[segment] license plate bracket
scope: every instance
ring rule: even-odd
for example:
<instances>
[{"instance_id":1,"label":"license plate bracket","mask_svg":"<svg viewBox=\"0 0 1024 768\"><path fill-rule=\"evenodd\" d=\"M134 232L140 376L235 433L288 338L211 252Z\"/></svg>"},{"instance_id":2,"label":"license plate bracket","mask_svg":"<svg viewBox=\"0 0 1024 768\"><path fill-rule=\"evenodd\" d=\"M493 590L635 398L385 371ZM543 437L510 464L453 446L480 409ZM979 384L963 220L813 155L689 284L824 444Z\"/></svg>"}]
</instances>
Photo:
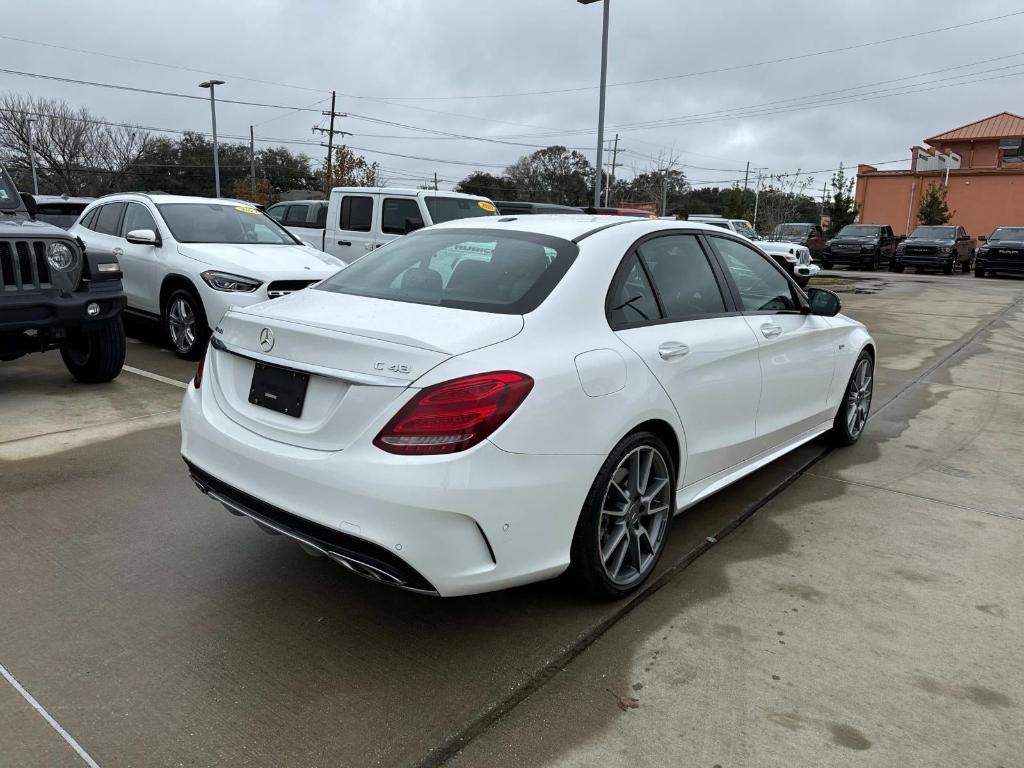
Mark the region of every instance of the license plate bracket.
<instances>
[{"instance_id":1,"label":"license plate bracket","mask_svg":"<svg viewBox=\"0 0 1024 768\"><path fill-rule=\"evenodd\" d=\"M301 417L310 374L283 367L256 362L253 374L248 401L253 404L295 418Z\"/></svg>"}]
</instances>

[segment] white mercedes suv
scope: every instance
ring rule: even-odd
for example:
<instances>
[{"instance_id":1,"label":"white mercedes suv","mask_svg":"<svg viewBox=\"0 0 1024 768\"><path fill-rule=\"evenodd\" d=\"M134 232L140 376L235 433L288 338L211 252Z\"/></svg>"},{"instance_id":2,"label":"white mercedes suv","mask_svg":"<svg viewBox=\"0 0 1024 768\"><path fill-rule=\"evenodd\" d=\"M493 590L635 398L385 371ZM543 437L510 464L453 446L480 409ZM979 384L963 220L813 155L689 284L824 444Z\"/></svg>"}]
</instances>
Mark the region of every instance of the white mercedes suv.
<instances>
[{"instance_id":1,"label":"white mercedes suv","mask_svg":"<svg viewBox=\"0 0 1024 768\"><path fill-rule=\"evenodd\" d=\"M315 287L272 302L230 310L218 326L181 408L182 453L196 484L207 496L369 579L444 597L493 590L554 576L569 568L590 592L604 598L620 597L639 587L656 566L675 514L821 433L846 446L862 436L871 402L875 349L864 325L841 315L838 296L820 289L803 292L775 261L743 237L709 225L629 218L545 215L455 221L430 227L376 249Z\"/></svg>"},{"instance_id":2,"label":"white mercedes suv","mask_svg":"<svg viewBox=\"0 0 1024 768\"><path fill-rule=\"evenodd\" d=\"M121 264L128 312L159 320L172 347L184 359L198 359L204 349L211 329L232 306L246 306L291 293L327 278L345 265L342 261L305 244L251 204L238 200L127 193L105 196L86 208L69 231L83 240L89 252L113 254Z\"/></svg>"}]
</instances>

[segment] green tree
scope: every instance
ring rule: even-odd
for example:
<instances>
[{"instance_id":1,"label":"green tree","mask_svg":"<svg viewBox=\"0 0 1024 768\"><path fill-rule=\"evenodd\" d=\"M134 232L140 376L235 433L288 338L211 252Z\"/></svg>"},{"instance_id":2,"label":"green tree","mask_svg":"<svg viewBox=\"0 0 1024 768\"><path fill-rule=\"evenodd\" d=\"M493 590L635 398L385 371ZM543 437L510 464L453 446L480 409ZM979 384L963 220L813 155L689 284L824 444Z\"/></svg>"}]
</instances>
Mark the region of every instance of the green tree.
<instances>
[{"instance_id":1,"label":"green tree","mask_svg":"<svg viewBox=\"0 0 1024 768\"><path fill-rule=\"evenodd\" d=\"M722 197L724 204L723 214L728 218L744 219L748 219L752 218L754 195L750 190L745 190L737 185L723 192Z\"/></svg>"},{"instance_id":2,"label":"green tree","mask_svg":"<svg viewBox=\"0 0 1024 768\"><path fill-rule=\"evenodd\" d=\"M483 196L498 200L514 200L519 199L514 184L506 177L485 172L477 171L470 174L456 185L455 191L463 193Z\"/></svg>"},{"instance_id":3,"label":"green tree","mask_svg":"<svg viewBox=\"0 0 1024 768\"><path fill-rule=\"evenodd\" d=\"M947 200L947 188L934 182L922 194L917 215L920 225L945 225L955 216L955 211L950 211Z\"/></svg>"},{"instance_id":4,"label":"green tree","mask_svg":"<svg viewBox=\"0 0 1024 768\"><path fill-rule=\"evenodd\" d=\"M555 145L537 151L521 158L506 169L505 177L514 186L519 199L531 199L537 201L579 206L588 205L594 174L592 166L583 154L560 145Z\"/></svg>"},{"instance_id":5,"label":"green tree","mask_svg":"<svg viewBox=\"0 0 1024 768\"><path fill-rule=\"evenodd\" d=\"M829 201L826 205L826 212L830 218L830 223L828 229L828 236L832 237L843 227L853 223L856 219L857 209L853 194L854 178L847 179L843 165L841 164L831 180L831 196Z\"/></svg>"},{"instance_id":6,"label":"green tree","mask_svg":"<svg viewBox=\"0 0 1024 768\"><path fill-rule=\"evenodd\" d=\"M362 156L355 153L346 146L342 145L334 150L334 155L331 172L331 178L327 180L327 188L338 186L347 187L365 187L386 186L386 181L382 175L379 163L375 162L370 163Z\"/></svg>"}]
</instances>

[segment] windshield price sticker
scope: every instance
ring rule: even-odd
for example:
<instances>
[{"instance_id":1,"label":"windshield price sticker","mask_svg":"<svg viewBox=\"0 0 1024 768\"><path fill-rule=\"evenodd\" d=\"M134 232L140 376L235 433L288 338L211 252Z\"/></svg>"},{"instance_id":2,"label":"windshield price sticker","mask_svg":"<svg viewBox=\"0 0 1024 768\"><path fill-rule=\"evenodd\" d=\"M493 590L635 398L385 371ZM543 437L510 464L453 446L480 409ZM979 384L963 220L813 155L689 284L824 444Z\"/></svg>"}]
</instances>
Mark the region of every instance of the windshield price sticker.
<instances>
[{"instance_id":1,"label":"windshield price sticker","mask_svg":"<svg viewBox=\"0 0 1024 768\"><path fill-rule=\"evenodd\" d=\"M243 213L259 215L259 210L255 208L248 206L236 206L235 209L236 210Z\"/></svg>"},{"instance_id":2,"label":"windshield price sticker","mask_svg":"<svg viewBox=\"0 0 1024 768\"><path fill-rule=\"evenodd\" d=\"M478 204L481 209L490 213L494 213L497 211L496 206L492 203L488 201L478 201Z\"/></svg>"}]
</instances>

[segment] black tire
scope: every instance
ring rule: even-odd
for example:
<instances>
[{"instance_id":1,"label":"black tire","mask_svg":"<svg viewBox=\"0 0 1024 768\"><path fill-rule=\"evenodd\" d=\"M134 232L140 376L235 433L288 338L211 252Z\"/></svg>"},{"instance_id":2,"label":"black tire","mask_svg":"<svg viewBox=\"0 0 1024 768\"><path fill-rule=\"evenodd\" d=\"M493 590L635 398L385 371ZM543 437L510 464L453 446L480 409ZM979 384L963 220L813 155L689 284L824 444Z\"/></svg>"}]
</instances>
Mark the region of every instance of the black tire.
<instances>
[{"instance_id":1,"label":"black tire","mask_svg":"<svg viewBox=\"0 0 1024 768\"><path fill-rule=\"evenodd\" d=\"M653 572L664 550L675 512L676 471L671 453L660 438L651 432L642 431L628 435L613 449L599 471L581 511L572 543L570 573L591 596L606 600L618 599L636 591ZM647 475L646 487L640 488L630 480L634 455L642 463L648 455L652 457ZM618 488L619 480L628 485L624 491ZM650 489L658 483L662 483L656 492ZM621 511L608 508L622 505ZM642 528L646 535L634 534ZM623 476L623 463L628 465Z\"/></svg>"},{"instance_id":2,"label":"black tire","mask_svg":"<svg viewBox=\"0 0 1024 768\"><path fill-rule=\"evenodd\" d=\"M165 301L162 313L162 322L164 334L170 347L180 357L187 360L195 361L200 358L204 350L210 334L205 312L201 301L191 289L181 288L173 291ZM182 307L186 307L188 314L182 316Z\"/></svg>"},{"instance_id":3,"label":"black tire","mask_svg":"<svg viewBox=\"0 0 1024 768\"><path fill-rule=\"evenodd\" d=\"M954 271L954 262L950 261L943 265L942 272L946 275L952 275Z\"/></svg>"},{"instance_id":4,"label":"black tire","mask_svg":"<svg viewBox=\"0 0 1024 768\"><path fill-rule=\"evenodd\" d=\"M893 259L890 259L889 264L889 271L893 273L903 273L905 268L903 264L899 263Z\"/></svg>"},{"instance_id":5,"label":"black tire","mask_svg":"<svg viewBox=\"0 0 1024 768\"><path fill-rule=\"evenodd\" d=\"M975 256L972 254L970 258L966 261L961 263L961 271L965 274L971 272L973 267Z\"/></svg>"},{"instance_id":6,"label":"black tire","mask_svg":"<svg viewBox=\"0 0 1024 768\"><path fill-rule=\"evenodd\" d=\"M982 278L986 277L986 269L982 266L975 264L974 271L974 276L977 278Z\"/></svg>"},{"instance_id":7,"label":"black tire","mask_svg":"<svg viewBox=\"0 0 1024 768\"><path fill-rule=\"evenodd\" d=\"M857 442L862 435L870 411L873 389L874 359L866 349L859 356L854 366L834 421L830 436L833 443L839 446L850 446ZM866 366L866 385L862 385L860 376L863 366ZM851 418L851 411L857 408L857 415Z\"/></svg>"},{"instance_id":8,"label":"black tire","mask_svg":"<svg viewBox=\"0 0 1024 768\"><path fill-rule=\"evenodd\" d=\"M122 319L118 316L96 327L69 335L67 342L61 348L61 355L66 368L76 380L85 383L103 383L111 381L118 376L122 369L126 358L126 339Z\"/></svg>"},{"instance_id":9,"label":"black tire","mask_svg":"<svg viewBox=\"0 0 1024 768\"><path fill-rule=\"evenodd\" d=\"M822 267L827 270L833 269L833 263L831 259L826 258L822 260Z\"/></svg>"}]
</instances>

